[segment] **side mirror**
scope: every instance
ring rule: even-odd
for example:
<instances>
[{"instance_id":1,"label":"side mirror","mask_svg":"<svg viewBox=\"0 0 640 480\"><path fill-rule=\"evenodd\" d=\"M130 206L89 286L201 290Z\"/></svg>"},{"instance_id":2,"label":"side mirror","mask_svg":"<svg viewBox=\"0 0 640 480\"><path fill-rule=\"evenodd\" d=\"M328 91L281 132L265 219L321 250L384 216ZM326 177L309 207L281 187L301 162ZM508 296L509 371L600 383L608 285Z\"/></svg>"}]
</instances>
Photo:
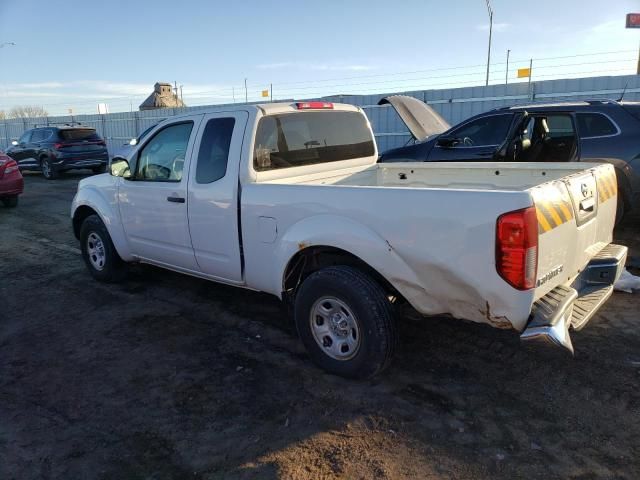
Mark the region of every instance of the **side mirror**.
<instances>
[{"instance_id":1,"label":"side mirror","mask_svg":"<svg viewBox=\"0 0 640 480\"><path fill-rule=\"evenodd\" d=\"M11 142L11 145L16 146L19 144L18 141L14 140Z\"/></svg>"},{"instance_id":2,"label":"side mirror","mask_svg":"<svg viewBox=\"0 0 640 480\"><path fill-rule=\"evenodd\" d=\"M138 139L136 138L132 138L128 143L129 145L134 146L138 144Z\"/></svg>"},{"instance_id":3,"label":"side mirror","mask_svg":"<svg viewBox=\"0 0 640 480\"><path fill-rule=\"evenodd\" d=\"M117 177L121 177L127 179L131 178L131 174L129 165L128 160L122 157L114 157L111 162L110 169L110 175Z\"/></svg>"},{"instance_id":4,"label":"side mirror","mask_svg":"<svg viewBox=\"0 0 640 480\"><path fill-rule=\"evenodd\" d=\"M445 135L441 135L437 140L437 145L442 147L449 148L450 148L461 142L459 138Z\"/></svg>"}]
</instances>

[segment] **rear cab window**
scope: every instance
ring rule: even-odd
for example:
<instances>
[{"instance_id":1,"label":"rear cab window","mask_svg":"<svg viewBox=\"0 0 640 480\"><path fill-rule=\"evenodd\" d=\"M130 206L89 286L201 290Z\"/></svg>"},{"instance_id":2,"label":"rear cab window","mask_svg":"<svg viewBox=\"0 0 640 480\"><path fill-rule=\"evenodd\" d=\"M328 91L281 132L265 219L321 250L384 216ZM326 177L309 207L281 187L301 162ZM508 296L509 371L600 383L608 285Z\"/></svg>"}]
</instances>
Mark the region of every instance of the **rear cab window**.
<instances>
[{"instance_id":1,"label":"rear cab window","mask_svg":"<svg viewBox=\"0 0 640 480\"><path fill-rule=\"evenodd\" d=\"M368 157L375 155L375 146L372 134L365 116L359 112L345 111L309 111L307 112L292 112L267 116L260 119L257 129L254 150L254 169L258 172Z\"/></svg>"}]
</instances>

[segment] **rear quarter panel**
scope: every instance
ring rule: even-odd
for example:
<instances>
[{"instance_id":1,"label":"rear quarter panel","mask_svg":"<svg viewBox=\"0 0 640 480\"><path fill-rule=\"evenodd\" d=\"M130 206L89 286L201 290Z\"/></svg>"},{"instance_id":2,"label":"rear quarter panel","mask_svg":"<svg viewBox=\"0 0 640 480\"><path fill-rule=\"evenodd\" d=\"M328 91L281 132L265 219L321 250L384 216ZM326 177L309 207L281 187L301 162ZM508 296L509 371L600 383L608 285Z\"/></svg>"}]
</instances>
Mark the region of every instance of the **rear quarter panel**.
<instances>
[{"instance_id":1,"label":"rear quarter panel","mask_svg":"<svg viewBox=\"0 0 640 480\"><path fill-rule=\"evenodd\" d=\"M299 250L314 245L325 245L343 249L362 259L382 275L421 313L431 315L448 313L454 316L505 328L524 328L533 300L533 291L517 291L498 276L495 265L495 227L497 217L506 211L524 208L533 204L528 192L330 186L320 185L246 184L242 193L242 232L247 286L281 296L283 273L290 258ZM276 233L272 236L264 234L264 218L268 218Z\"/></svg>"}]
</instances>

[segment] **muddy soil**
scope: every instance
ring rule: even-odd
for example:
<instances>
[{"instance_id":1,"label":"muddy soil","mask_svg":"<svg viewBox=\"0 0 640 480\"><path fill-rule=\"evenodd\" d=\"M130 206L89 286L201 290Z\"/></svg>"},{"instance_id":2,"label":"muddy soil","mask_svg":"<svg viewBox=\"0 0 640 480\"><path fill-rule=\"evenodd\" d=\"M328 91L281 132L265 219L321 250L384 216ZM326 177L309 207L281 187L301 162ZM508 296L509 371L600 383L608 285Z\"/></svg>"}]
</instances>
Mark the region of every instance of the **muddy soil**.
<instances>
[{"instance_id":1,"label":"muddy soil","mask_svg":"<svg viewBox=\"0 0 640 480\"><path fill-rule=\"evenodd\" d=\"M70 203L81 175L70 174L57 181L47 181L35 174L26 174L26 190L17 209L0 208L0 479L374 479L640 479L640 294L616 293L585 330L573 334L575 357L524 349L515 334L457 320L403 318L400 322L401 348L391 368L372 380L355 383L325 374L309 362L283 309L275 298L178 275L151 267L135 266L125 284L105 285L93 281L85 269L68 219ZM615 235L640 257L638 220L626 223Z\"/></svg>"}]
</instances>

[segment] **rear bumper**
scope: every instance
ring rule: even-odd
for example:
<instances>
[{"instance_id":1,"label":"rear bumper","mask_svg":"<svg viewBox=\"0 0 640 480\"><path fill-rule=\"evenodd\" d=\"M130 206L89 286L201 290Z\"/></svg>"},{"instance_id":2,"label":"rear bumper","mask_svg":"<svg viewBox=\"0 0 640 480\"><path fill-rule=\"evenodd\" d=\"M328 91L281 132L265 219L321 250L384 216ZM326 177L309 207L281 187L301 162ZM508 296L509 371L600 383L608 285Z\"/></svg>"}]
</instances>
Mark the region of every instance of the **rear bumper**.
<instances>
[{"instance_id":1,"label":"rear bumper","mask_svg":"<svg viewBox=\"0 0 640 480\"><path fill-rule=\"evenodd\" d=\"M52 166L58 170L66 170L75 169L92 168L107 165L109 160L108 153L106 152L97 152L91 155L85 154L72 155L72 154L59 155L51 161Z\"/></svg>"},{"instance_id":2,"label":"rear bumper","mask_svg":"<svg viewBox=\"0 0 640 480\"><path fill-rule=\"evenodd\" d=\"M620 276L624 268L627 254L627 247L613 244L609 244L598 253L570 286L560 285L539 300L535 302L529 322L520 337L524 341L563 347L573 353L573 347L569 333L569 328L576 330L582 329L611 295L613 291L613 285Z\"/></svg>"}]
</instances>

